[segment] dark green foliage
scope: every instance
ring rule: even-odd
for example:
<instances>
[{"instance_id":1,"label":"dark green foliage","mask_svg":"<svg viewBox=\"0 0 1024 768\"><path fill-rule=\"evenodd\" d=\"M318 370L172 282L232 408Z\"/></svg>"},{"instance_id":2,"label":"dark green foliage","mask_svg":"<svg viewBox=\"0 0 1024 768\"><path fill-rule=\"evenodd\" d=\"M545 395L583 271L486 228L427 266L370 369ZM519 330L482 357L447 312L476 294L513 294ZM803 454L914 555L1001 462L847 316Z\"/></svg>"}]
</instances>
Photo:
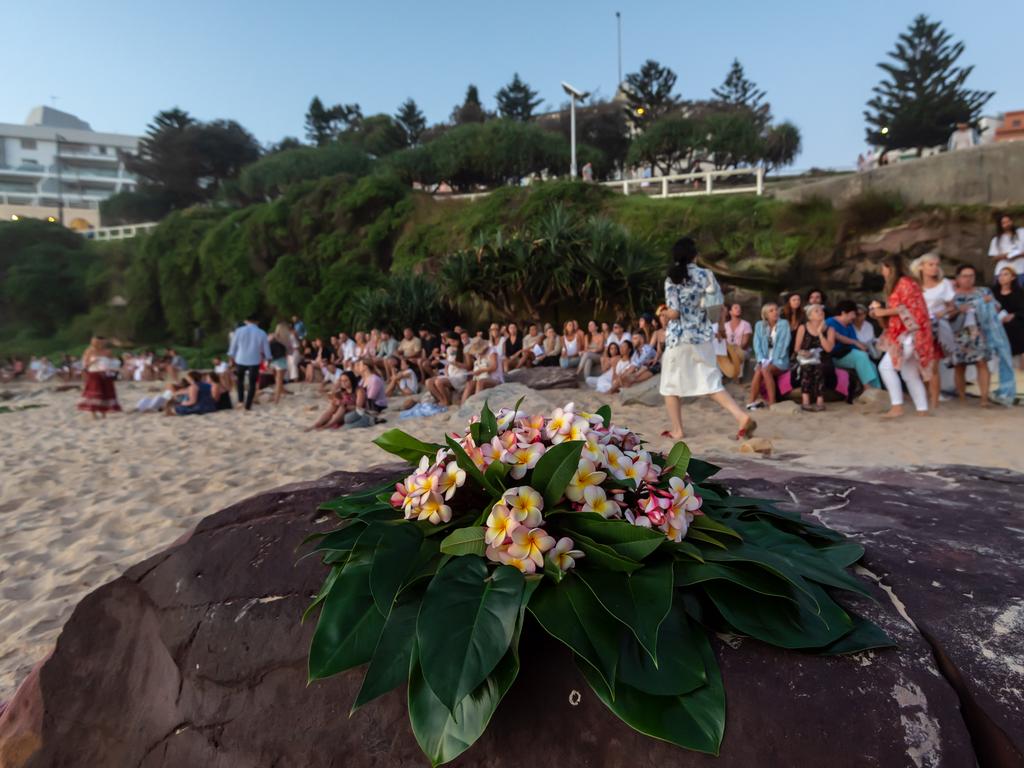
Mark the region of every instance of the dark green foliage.
<instances>
[{"instance_id":1,"label":"dark green foliage","mask_svg":"<svg viewBox=\"0 0 1024 768\"><path fill-rule=\"evenodd\" d=\"M288 149L269 155L246 167L239 176L239 186L242 193L252 200L261 200L278 197L295 184L341 174L346 174L357 177L367 174L371 170L372 162L366 150L349 143L333 143L322 147L305 147Z\"/></svg>"},{"instance_id":2,"label":"dark green foliage","mask_svg":"<svg viewBox=\"0 0 1024 768\"><path fill-rule=\"evenodd\" d=\"M451 115L451 123L457 126L472 123L482 123L490 117L481 103L477 86L470 84L467 89L463 103L454 108Z\"/></svg>"},{"instance_id":3,"label":"dark green foliage","mask_svg":"<svg viewBox=\"0 0 1024 768\"><path fill-rule=\"evenodd\" d=\"M29 219L15 222L0 222L0 327L11 330L16 328L38 336L52 335L76 314L87 310L91 304L86 281L96 258L80 236L56 224Z\"/></svg>"},{"instance_id":4,"label":"dark green foliage","mask_svg":"<svg viewBox=\"0 0 1024 768\"><path fill-rule=\"evenodd\" d=\"M146 197L107 207L122 219L144 212L150 222L168 212L211 200L216 197L224 181L237 177L243 167L255 161L260 156L261 146L250 133L233 120L216 120L206 123L197 121L182 110L177 108L157 114L140 143L138 154L125 156L126 168L140 177L139 193ZM160 216L152 216L161 201L166 207Z\"/></svg>"},{"instance_id":5,"label":"dark green foliage","mask_svg":"<svg viewBox=\"0 0 1024 768\"><path fill-rule=\"evenodd\" d=\"M651 165L665 175L675 172L678 165L687 168L693 163L696 152L704 145L705 135L701 133L701 124L688 118L677 116L670 116L651 124L630 143L627 155L627 162L631 165Z\"/></svg>"},{"instance_id":6,"label":"dark green foliage","mask_svg":"<svg viewBox=\"0 0 1024 768\"><path fill-rule=\"evenodd\" d=\"M525 122L531 119L536 108L542 103L542 99L537 98L537 92L519 78L518 73L514 73L514 78L497 92L496 99L499 115L504 118Z\"/></svg>"},{"instance_id":7,"label":"dark green foliage","mask_svg":"<svg viewBox=\"0 0 1024 768\"><path fill-rule=\"evenodd\" d=\"M406 146L414 146L418 145L427 125L425 116L413 99L409 98L401 104L394 118L405 133Z\"/></svg>"},{"instance_id":8,"label":"dark green foliage","mask_svg":"<svg viewBox=\"0 0 1024 768\"><path fill-rule=\"evenodd\" d=\"M103 226L116 226L135 223L159 221L174 207L174 197L169 191L159 188L150 187L132 191L119 192L100 202L100 218Z\"/></svg>"},{"instance_id":9,"label":"dark green foliage","mask_svg":"<svg viewBox=\"0 0 1024 768\"><path fill-rule=\"evenodd\" d=\"M764 142L762 162L769 173L783 166L791 165L801 150L801 135L799 129L792 123L788 121L769 127L764 137Z\"/></svg>"},{"instance_id":10,"label":"dark green foliage","mask_svg":"<svg viewBox=\"0 0 1024 768\"><path fill-rule=\"evenodd\" d=\"M893 51L888 54L891 61L877 64L887 75L873 90L875 95L868 103L864 115L867 125L867 143L886 148L921 148L945 144L958 122L975 124L984 106L994 94L990 92L967 89L965 84L974 66L958 67L957 62L964 50L964 42L953 42L952 35L937 21L930 21L925 14L916 17L906 32L900 35Z\"/></svg>"},{"instance_id":11,"label":"dark green foliage","mask_svg":"<svg viewBox=\"0 0 1024 768\"><path fill-rule=\"evenodd\" d=\"M767 93L746 77L743 66L738 59L734 59L729 72L721 86L711 90L715 97L722 102L731 106L742 107L751 111L755 116L759 127L764 128L771 120L770 104L764 100Z\"/></svg>"},{"instance_id":12,"label":"dark green foliage","mask_svg":"<svg viewBox=\"0 0 1024 768\"><path fill-rule=\"evenodd\" d=\"M305 117L306 138L315 146L323 146L335 140L342 131L357 126L363 118L359 104L337 104L327 108L318 97L314 96Z\"/></svg>"},{"instance_id":13,"label":"dark green foliage","mask_svg":"<svg viewBox=\"0 0 1024 768\"><path fill-rule=\"evenodd\" d=\"M870 231L891 223L907 207L899 194L868 191L846 202L840 210L840 228L844 234L861 233Z\"/></svg>"},{"instance_id":14,"label":"dark green foliage","mask_svg":"<svg viewBox=\"0 0 1024 768\"><path fill-rule=\"evenodd\" d=\"M627 96L633 123L639 125L645 125L664 116L673 110L679 104L679 96L673 93L677 76L671 68L662 66L656 61L647 59L638 72L627 74L622 86ZM641 109L643 114L638 114Z\"/></svg>"},{"instance_id":15,"label":"dark green foliage","mask_svg":"<svg viewBox=\"0 0 1024 768\"><path fill-rule=\"evenodd\" d=\"M340 140L361 149L368 155L372 157L383 157L406 147L409 142L406 130L400 122L386 114L376 114L364 118L355 126L341 136Z\"/></svg>"}]
</instances>

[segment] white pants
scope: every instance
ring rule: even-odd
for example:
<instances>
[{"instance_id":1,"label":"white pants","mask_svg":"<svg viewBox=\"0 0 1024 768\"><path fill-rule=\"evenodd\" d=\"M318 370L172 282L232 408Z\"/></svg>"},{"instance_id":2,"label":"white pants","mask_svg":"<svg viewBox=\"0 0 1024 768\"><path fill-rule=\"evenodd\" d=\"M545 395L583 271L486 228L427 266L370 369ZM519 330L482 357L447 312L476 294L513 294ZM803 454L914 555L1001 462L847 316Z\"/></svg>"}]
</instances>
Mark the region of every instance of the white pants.
<instances>
[{"instance_id":1,"label":"white pants","mask_svg":"<svg viewBox=\"0 0 1024 768\"><path fill-rule=\"evenodd\" d=\"M903 406L903 390L900 377L906 384L912 400L917 411L924 412L928 410L928 397L927 390L922 378L919 363L913 347L913 338L908 336L903 339L902 350L903 354L901 368L898 372L895 368L890 353L886 352L878 366L879 374L888 392L892 406Z\"/></svg>"}]
</instances>

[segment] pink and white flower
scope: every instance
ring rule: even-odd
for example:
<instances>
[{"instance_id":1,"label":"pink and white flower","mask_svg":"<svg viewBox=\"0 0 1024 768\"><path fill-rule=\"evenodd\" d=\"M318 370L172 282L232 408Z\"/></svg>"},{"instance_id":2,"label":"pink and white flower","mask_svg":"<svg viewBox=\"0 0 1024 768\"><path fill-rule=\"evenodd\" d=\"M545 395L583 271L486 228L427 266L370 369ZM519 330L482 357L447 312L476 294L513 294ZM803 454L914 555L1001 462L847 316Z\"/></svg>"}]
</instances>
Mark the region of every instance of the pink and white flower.
<instances>
[{"instance_id":1,"label":"pink and white flower","mask_svg":"<svg viewBox=\"0 0 1024 768\"><path fill-rule=\"evenodd\" d=\"M574 542L569 537L562 537L547 554L547 560L564 572L572 569L575 565L575 561L585 556L583 552L579 550L573 549Z\"/></svg>"}]
</instances>

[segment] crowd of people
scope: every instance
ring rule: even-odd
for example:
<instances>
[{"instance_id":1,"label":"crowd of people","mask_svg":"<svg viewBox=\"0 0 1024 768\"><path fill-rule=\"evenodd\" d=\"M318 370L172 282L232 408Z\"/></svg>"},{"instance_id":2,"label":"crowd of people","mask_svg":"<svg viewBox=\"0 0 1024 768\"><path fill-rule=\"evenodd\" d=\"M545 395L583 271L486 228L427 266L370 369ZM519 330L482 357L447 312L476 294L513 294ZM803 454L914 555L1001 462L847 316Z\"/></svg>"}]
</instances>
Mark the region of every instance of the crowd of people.
<instances>
[{"instance_id":1,"label":"crowd of people","mask_svg":"<svg viewBox=\"0 0 1024 768\"><path fill-rule=\"evenodd\" d=\"M65 357L58 365L43 357L4 366L5 378L85 380L79 408L99 416L118 409L114 380L168 382L163 393L141 399L134 410L193 416L233 408L230 392L235 389L238 407L248 411L263 392L276 404L289 393L289 382L315 383L326 404L308 429L367 426L380 421L391 397L419 398L431 414L498 385L515 369L554 366L574 372L579 384L610 395L661 374L660 392L666 397L671 436L682 436L680 397L710 395L735 417L741 438L757 428L750 413L797 394L804 412L824 411L827 398L850 402L866 388L886 389L890 400L889 418L903 415L905 389L918 413L928 413L952 393L965 400L971 370L983 408L994 400L1011 405L1017 395L1012 357L1024 368L1024 230L1002 215L988 254L996 261L993 289L980 287L976 268L962 263L948 276L937 253L927 253L906 266L899 256L889 255L879 264L884 286L881 298L865 305L846 299L830 303L822 290L788 293L759 307L759 318L751 325L738 302L725 306L714 273L698 266L695 242L686 237L674 245L663 305L629 323L567 320L559 326L539 321L492 323L483 332L456 325L444 330L405 327L397 337L384 328L310 339L300 318L279 322L268 335L251 317L231 333L227 358L214 358L211 370L193 371L175 350L114 354L104 339L96 337L80 359ZM723 379L741 383L747 393L745 410L724 390ZM990 367L996 371L999 386L991 388Z\"/></svg>"}]
</instances>

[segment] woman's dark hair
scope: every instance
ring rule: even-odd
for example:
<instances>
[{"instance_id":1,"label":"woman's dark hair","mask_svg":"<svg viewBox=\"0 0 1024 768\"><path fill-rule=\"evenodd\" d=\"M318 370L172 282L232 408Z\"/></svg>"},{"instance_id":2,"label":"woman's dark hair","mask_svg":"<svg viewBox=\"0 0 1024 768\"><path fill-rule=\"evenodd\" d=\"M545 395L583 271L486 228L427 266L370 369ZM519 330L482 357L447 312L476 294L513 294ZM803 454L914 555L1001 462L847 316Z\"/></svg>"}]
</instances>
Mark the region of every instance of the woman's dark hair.
<instances>
[{"instance_id":1,"label":"woman's dark hair","mask_svg":"<svg viewBox=\"0 0 1024 768\"><path fill-rule=\"evenodd\" d=\"M620 345L620 355L626 355L631 356L635 350L634 346L630 340L623 340ZM628 345L628 353L624 351Z\"/></svg>"},{"instance_id":2,"label":"woman's dark hair","mask_svg":"<svg viewBox=\"0 0 1024 768\"><path fill-rule=\"evenodd\" d=\"M889 277L885 280L884 289L884 293L886 297L891 295L900 278L908 276L907 270L903 259L901 255L897 253L892 253L883 257L881 261L882 265L889 267L890 271Z\"/></svg>"},{"instance_id":3,"label":"woman's dark hair","mask_svg":"<svg viewBox=\"0 0 1024 768\"><path fill-rule=\"evenodd\" d=\"M962 272L968 269L973 270L977 276L977 271L973 265L967 264L961 264L957 266L955 272L955 276L959 276Z\"/></svg>"},{"instance_id":4,"label":"woman's dark hair","mask_svg":"<svg viewBox=\"0 0 1024 768\"><path fill-rule=\"evenodd\" d=\"M683 237L676 241L671 248L671 263L668 270L668 276L674 283L681 284L689 281L688 266L696 259L698 252L695 241L689 237Z\"/></svg>"},{"instance_id":5,"label":"woman's dark hair","mask_svg":"<svg viewBox=\"0 0 1024 768\"><path fill-rule=\"evenodd\" d=\"M995 235L997 238L1002 235L1005 231L1002 226L1002 218L1009 218L1011 222L1010 234L1012 239L1016 241L1016 229L1014 226L1013 217L1007 212L1003 211L995 214L994 218L995 228Z\"/></svg>"},{"instance_id":6,"label":"woman's dark hair","mask_svg":"<svg viewBox=\"0 0 1024 768\"><path fill-rule=\"evenodd\" d=\"M341 378L345 378L349 380L352 392L355 392L358 387L358 378L354 372L347 370L341 372Z\"/></svg>"},{"instance_id":7,"label":"woman's dark hair","mask_svg":"<svg viewBox=\"0 0 1024 768\"><path fill-rule=\"evenodd\" d=\"M612 355L612 348L615 347L615 355L620 355L621 351L618 343L614 342L607 345L606 353L610 358Z\"/></svg>"},{"instance_id":8,"label":"woman's dark hair","mask_svg":"<svg viewBox=\"0 0 1024 768\"><path fill-rule=\"evenodd\" d=\"M813 288L808 291L806 299L809 304L810 302L810 298L812 294L817 293L821 294L822 301L822 305L827 304L827 297L824 291L818 288Z\"/></svg>"}]
</instances>

